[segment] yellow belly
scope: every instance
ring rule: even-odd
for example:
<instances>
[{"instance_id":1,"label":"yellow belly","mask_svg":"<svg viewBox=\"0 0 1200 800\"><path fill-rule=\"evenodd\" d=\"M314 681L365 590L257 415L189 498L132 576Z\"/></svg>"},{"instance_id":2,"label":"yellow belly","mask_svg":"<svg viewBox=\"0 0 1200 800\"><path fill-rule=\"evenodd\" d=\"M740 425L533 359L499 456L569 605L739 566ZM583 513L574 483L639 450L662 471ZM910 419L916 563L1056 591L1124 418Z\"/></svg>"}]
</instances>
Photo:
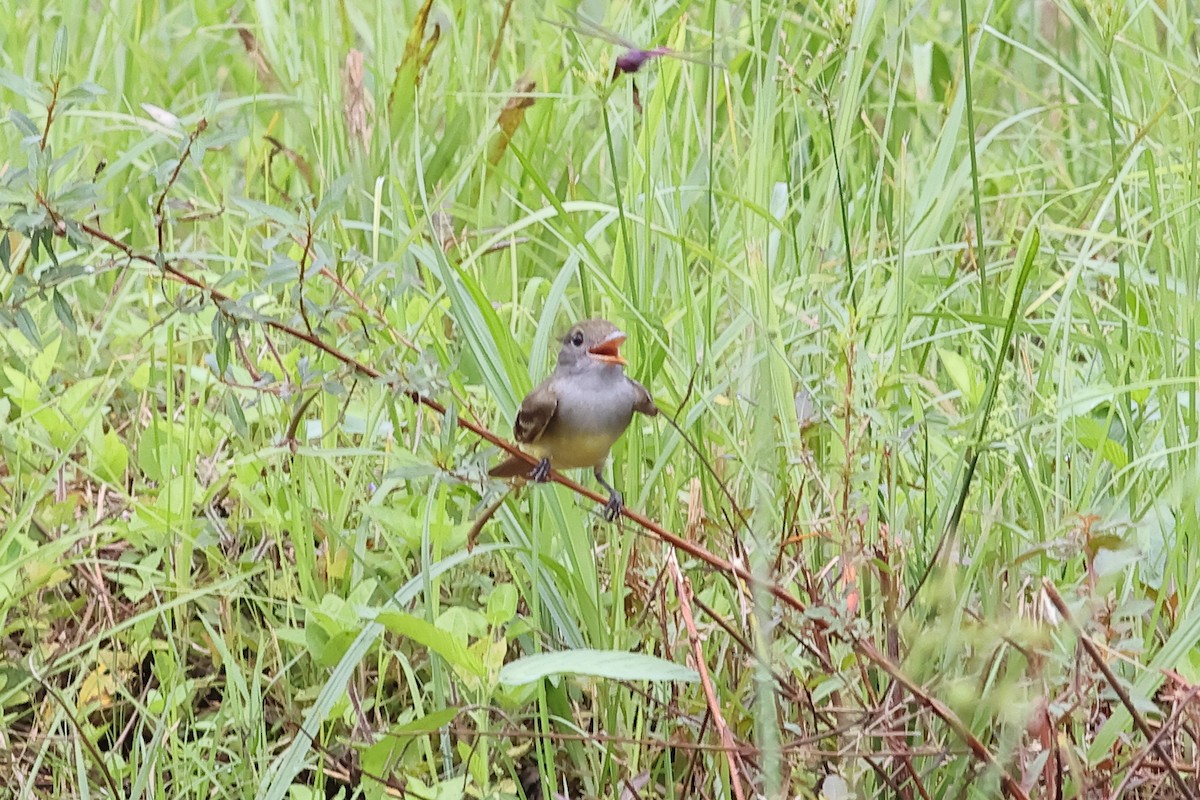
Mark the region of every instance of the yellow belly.
<instances>
[{"instance_id":1,"label":"yellow belly","mask_svg":"<svg viewBox=\"0 0 1200 800\"><path fill-rule=\"evenodd\" d=\"M549 458L552 466L556 469L567 469L600 466L606 458L615 440L611 435L595 433L578 433L568 436L562 436L548 432L526 448L536 458Z\"/></svg>"}]
</instances>

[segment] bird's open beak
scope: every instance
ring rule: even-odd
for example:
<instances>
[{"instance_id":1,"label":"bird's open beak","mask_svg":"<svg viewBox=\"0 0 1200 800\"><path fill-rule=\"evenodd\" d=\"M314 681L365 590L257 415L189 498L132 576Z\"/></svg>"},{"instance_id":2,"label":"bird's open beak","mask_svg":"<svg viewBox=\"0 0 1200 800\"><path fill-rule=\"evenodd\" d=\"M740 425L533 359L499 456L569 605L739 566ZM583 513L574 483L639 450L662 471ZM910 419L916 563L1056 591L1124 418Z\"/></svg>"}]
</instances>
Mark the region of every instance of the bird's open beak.
<instances>
[{"instance_id":1,"label":"bird's open beak","mask_svg":"<svg viewBox=\"0 0 1200 800\"><path fill-rule=\"evenodd\" d=\"M601 342L588 350L589 355L600 361L621 365L627 365L626 361L619 353L618 347L628 338L623 332L616 331Z\"/></svg>"}]
</instances>

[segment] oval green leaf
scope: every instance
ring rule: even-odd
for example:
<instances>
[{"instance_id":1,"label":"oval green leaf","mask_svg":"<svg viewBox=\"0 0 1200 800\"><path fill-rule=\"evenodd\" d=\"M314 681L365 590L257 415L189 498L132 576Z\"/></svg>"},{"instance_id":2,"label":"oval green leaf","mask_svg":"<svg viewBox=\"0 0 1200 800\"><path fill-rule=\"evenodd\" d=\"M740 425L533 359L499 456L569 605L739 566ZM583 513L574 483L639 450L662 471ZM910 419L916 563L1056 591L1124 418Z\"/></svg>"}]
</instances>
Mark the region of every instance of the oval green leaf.
<instances>
[{"instance_id":1,"label":"oval green leaf","mask_svg":"<svg viewBox=\"0 0 1200 800\"><path fill-rule=\"evenodd\" d=\"M700 678L696 670L647 654L589 649L578 649L527 656L506 664L501 670L499 676L501 683L512 686L526 684L549 676L574 675L621 680L697 682Z\"/></svg>"}]
</instances>

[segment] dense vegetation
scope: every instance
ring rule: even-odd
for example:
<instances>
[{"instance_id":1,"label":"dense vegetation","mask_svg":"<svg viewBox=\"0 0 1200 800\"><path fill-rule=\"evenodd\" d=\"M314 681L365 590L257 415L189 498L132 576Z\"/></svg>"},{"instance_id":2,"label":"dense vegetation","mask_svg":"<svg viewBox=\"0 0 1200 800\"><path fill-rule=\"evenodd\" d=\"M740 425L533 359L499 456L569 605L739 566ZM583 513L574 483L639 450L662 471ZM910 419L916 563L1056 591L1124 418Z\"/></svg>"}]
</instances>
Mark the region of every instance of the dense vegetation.
<instances>
[{"instance_id":1,"label":"dense vegetation","mask_svg":"<svg viewBox=\"0 0 1200 800\"><path fill-rule=\"evenodd\" d=\"M0 774L15 797L805 798L1187 797L1200 782L1200 567L1197 442L1200 425L1200 53L1191 1L1115 2L583 2L577 7L496 1L286 3L6 0L0 9ZM562 331L590 315L610 318L630 335L623 352L664 413L638 419L615 449L610 470L630 513L605 525L588 474L514 492L488 478L524 393L548 372ZM635 74L613 69L628 46L606 39L589 18L647 48L664 45L700 58L650 57Z\"/></svg>"}]
</instances>

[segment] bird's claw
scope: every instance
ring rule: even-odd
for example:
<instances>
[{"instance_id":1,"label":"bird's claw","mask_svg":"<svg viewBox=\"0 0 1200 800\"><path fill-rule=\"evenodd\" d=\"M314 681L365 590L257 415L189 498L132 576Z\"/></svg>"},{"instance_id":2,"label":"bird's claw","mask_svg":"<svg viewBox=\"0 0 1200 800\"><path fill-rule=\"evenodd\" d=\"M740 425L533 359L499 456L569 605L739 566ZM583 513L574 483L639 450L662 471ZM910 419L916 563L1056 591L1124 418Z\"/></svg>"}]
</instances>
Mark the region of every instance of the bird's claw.
<instances>
[{"instance_id":1,"label":"bird's claw","mask_svg":"<svg viewBox=\"0 0 1200 800\"><path fill-rule=\"evenodd\" d=\"M604 506L603 517L607 522L614 522L621 514L623 507L623 499L619 492L613 492Z\"/></svg>"},{"instance_id":2,"label":"bird's claw","mask_svg":"<svg viewBox=\"0 0 1200 800\"><path fill-rule=\"evenodd\" d=\"M538 463L528 474L528 478L535 482L542 483L549 480L551 468L549 458L543 458Z\"/></svg>"}]
</instances>

